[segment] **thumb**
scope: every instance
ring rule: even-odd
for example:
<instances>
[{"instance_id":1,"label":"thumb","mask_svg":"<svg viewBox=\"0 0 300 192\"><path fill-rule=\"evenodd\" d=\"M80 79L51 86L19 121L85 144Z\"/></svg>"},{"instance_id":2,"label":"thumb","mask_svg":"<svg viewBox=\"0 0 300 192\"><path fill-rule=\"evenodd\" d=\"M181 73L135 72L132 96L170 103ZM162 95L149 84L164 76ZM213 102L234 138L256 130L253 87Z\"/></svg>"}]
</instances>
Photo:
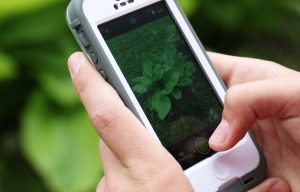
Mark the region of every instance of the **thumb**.
<instances>
[{"instance_id":1,"label":"thumb","mask_svg":"<svg viewBox=\"0 0 300 192\"><path fill-rule=\"evenodd\" d=\"M74 86L89 115L91 120L100 136L107 146L120 162L128 167L135 166L137 161L148 159L153 161L161 158L159 154L165 154L166 152L149 134L144 127L122 102L115 90L106 82L92 66L90 63L82 53L75 53L70 58L68 63Z\"/></svg>"},{"instance_id":2,"label":"thumb","mask_svg":"<svg viewBox=\"0 0 300 192\"><path fill-rule=\"evenodd\" d=\"M234 146L237 142L243 138L248 130L258 120L273 118L283 119L292 117L297 115L299 112L298 108L293 106L300 105L299 93L300 87L298 82L300 78L287 78L283 79L276 79L259 81L236 85L230 88L227 92L225 98L223 115L223 119L210 139L209 143L212 148L217 151L222 151L227 150Z\"/></svg>"},{"instance_id":3,"label":"thumb","mask_svg":"<svg viewBox=\"0 0 300 192\"><path fill-rule=\"evenodd\" d=\"M251 192L291 192L290 186L289 186L287 182L282 179L278 178L269 178L262 183L256 187L248 191Z\"/></svg>"}]
</instances>

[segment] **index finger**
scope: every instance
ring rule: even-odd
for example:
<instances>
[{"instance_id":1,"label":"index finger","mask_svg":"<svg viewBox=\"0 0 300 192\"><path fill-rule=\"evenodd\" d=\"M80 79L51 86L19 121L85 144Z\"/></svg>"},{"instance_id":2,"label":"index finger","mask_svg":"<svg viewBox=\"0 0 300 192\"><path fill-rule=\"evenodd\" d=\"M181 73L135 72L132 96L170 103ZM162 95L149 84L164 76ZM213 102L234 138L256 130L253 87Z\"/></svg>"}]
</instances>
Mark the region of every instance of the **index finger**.
<instances>
[{"instance_id":1,"label":"index finger","mask_svg":"<svg viewBox=\"0 0 300 192\"><path fill-rule=\"evenodd\" d=\"M220 54L216 53L208 52L209 57L224 81L227 86L230 87L234 85L253 81L271 79L277 78L288 77L299 75L298 73L285 67L273 62L257 59L232 56Z\"/></svg>"}]
</instances>

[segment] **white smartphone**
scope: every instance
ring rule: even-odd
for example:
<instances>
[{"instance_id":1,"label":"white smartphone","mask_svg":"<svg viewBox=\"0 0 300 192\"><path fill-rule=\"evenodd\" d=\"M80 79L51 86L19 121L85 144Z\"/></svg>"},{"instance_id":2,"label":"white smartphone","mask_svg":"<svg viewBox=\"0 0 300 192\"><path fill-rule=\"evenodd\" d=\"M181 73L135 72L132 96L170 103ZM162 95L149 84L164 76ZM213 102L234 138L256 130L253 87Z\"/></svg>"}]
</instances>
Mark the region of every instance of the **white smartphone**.
<instances>
[{"instance_id":1,"label":"white smartphone","mask_svg":"<svg viewBox=\"0 0 300 192\"><path fill-rule=\"evenodd\" d=\"M218 153L209 148L208 140L221 120L224 99L226 88L212 66L200 42L176 0L72 0L67 11L67 20L72 32L83 50L97 69L117 91L127 106L145 126L157 141L161 143L174 157L179 163L196 191L212 192L219 191L244 191L249 189L261 182L266 174L265 160L260 150L249 133L231 150L222 153Z\"/></svg>"}]
</instances>

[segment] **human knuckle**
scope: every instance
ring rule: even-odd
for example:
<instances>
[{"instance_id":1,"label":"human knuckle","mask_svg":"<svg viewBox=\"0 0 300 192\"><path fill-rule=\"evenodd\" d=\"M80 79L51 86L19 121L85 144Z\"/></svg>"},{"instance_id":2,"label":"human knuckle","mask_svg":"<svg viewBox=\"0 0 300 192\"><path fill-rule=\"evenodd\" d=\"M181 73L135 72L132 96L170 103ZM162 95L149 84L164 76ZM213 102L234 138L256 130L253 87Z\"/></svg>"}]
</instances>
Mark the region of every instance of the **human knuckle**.
<instances>
[{"instance_id":1,"label":"human knuckle","mask_svg":"<svg viewBox=\"0 0 300 192\"><path fill-rule=\"evenodd\" d=\"M136 169L134 171L134 178L136 178L140 181L145 184L149 183L153 183L156 186L166 186L170 185L174 178L180 178L178 172L177 168L171 165L165 165L163 166L155 164L157 165L155 165L150 163L143 167L144 168ZM155 178L155 180L152 179Z\"/></svg>"},{"instance_id":2,"label":"human knuckle","mask_svg":"<svg viewBox=\"0 0 300 192\"><path fill-rule=\"evenodd\" d=\"M116 180L110 179L107 183L106 187L106 191L111 192L117 192L122 191L122 186L120 186L119 182Z\"/></svg>"},{"instance_id":3,"label":"human knuckle","mask_svg":"<svg viewBox=\"0 0 300 192\"><path fill-rule=\"evenodd\" d=\"M160 172L159 176L157 177L159 178L158 180L162 186L163 185L167 186L170 185L174 180L174 178L178 178L178 179L182 178L183 174L182 175L182 170L177 166L173 164L170 164L163 167L164 171Z\"/></svg>"},{"instance_id":4,"label":"human knuckle","mask_svg":"<svg viewBox=\"0 0 300 192\"><path fill-rule=\"evenodd\" d=\"M90 114L92 122L96 128L104 129L111 126L111 125L117 121L118 117L119 109L115 108L112 106L108 104L103 104L95 109L91 114L91 116Z\"/></svg>"},{"instance_id":5,"label":"human knuckle","mask_svg":"<svg viewBox=\"0 0 300 192\"><path fill-rule=\"evenodd\" d=\"M241 86L237 85L230 87L227 92L225 96L225 105L228 107L234 107L240 104L241 99L243 96L243 92Z\"/></svg>"}]
</instances>

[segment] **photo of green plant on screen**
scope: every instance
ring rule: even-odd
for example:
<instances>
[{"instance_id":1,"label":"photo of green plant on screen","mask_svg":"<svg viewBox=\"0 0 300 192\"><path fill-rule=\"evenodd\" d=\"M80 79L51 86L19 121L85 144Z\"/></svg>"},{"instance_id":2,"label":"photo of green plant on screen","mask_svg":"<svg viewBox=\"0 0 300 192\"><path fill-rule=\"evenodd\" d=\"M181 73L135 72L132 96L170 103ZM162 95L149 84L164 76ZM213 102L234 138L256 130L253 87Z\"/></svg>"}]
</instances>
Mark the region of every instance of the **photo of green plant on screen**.
<instances>
[{"instance_id":1,"label":"photo of green plant on screen","mask_svg":"<svg viewBox=\"0 0 300 192\"><path fill-rule=\"evenodd\" d=\"M199 159L203 159L208 156L201 155L194 149L185 148L190 143L194 143L197 138L202 137L208 140L209 136L214 130L221 120L222 107L209 83L188 46L169 15L163 15L159 18L151 19L148 21L140 21L141 24L132 28L127 28L125 33L114 35L106 37L107 43L124 75L131 87L155 131L163 144L178 160L184 168L189 167L193 163L186 163L187 159L187 155L197 155ZM106 24L107 28L101 26L99 31L109 31L109 24ZM183 152L186 154L184 158L176 157ZM214 151L210 151L207 155L211 155Z\"/></svg>"}]
</instances>

